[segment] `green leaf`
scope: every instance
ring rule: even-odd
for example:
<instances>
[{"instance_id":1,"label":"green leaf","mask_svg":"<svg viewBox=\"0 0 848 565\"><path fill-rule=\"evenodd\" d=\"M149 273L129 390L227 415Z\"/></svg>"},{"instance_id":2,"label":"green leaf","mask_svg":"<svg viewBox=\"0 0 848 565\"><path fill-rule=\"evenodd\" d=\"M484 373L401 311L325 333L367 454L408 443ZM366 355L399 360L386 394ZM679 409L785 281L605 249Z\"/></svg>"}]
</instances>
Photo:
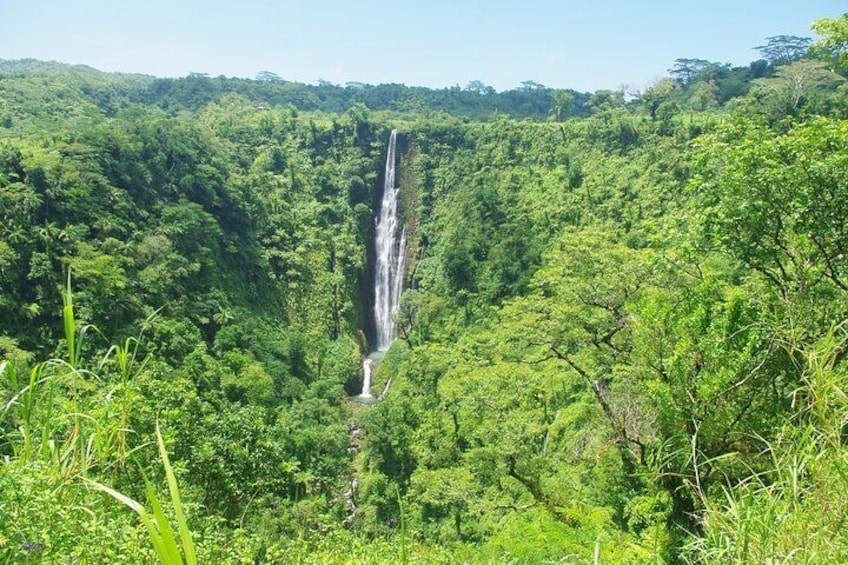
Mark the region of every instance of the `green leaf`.
<instances>
[{"instance_id":1,"label":"green leaf","mask_svg":"<svg viewBox=\"0 0 848 565\"><path fill-rule=\"evenodd\" d=\"M162 460L166 475L180 535L183 549L185 554L186 560L189 565L197 565L196 553L184 513L178 486L164 443L160 430L159 425L157 420L156 429L157 443Z\"/></svg>"}]
</instances>

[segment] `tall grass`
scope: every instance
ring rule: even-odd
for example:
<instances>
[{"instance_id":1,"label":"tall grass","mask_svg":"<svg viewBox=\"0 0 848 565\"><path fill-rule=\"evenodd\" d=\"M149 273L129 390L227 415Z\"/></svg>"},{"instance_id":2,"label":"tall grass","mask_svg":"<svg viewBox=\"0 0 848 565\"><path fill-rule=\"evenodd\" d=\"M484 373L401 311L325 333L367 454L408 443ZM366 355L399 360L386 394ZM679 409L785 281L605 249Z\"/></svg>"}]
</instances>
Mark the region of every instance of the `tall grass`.
<instances>
[{"instance_id":1,"label":"tall grass","mask_svg":"<svg viewBox=\"0 0 848 565\"><path fill-rule=\"evenodd\" d=\"M80 395L86 388L91 375L79 367L79 354L87 327L77 328L70 285L71 281L69 273L67 287L63 294L63 307L62 316L67 358L53 359L27 367L25 363L16 362L6 363L3 384L10 396L0 411L0 415L9 425L4 438L16 458L23 461L44 460L53 464L61 476L68 478L77 474L84 474L90 466L94 437L84 437L85 418L79 406Z\"/></svg>"},{"instance_id":2,"label":"tall grass","mask_svg":"<svg viewBox=\"0 0 848 565\"><path fill-rule=\"evenodd\" d=\"M15 458L24 461L44 461L53 464L57 473L66 479L87 474L92 468L109 466L124 462L131 452L127 438L132 402L126 392L127 385L135 373L143 368L143 363L137 363L138 339L130 338L122 345L110 347L99 359L88 362L81 356L86 334L97 329L91 325L79 325L76 321L70 275L63 293L62 321L66 356L35 364L18 361L4 361L0 377L0 390L4 389L8 399L0 408L2 439Z\"/></svg>"},{"instance_id":3,"label":"tall grass","mask_svg":"<svg viewBox=\"0 0 848 565\"><path fill-rule=\"evenodd\" d=\"M704 537L690 543L688 559L694 563L848 563L848 538L844 533L848 523L848 446L845 439L848 426L848 372L841 362L848 344L844 325L840 325L809 350L799 352L805 364L803 386L795 393L798 400L796 416L773 442L764 441L764 449L771 457L772 463L768 472L753 474L743 483L726 488L714 501L708 498Z\"/></svg>"},{"instance_id":4,"label":"tall grass","mask_svg":"<svg viewBox=\"0 0 848 565\"><path fill-rule=\"evenodd\" d=\"M85 336L97 331L95 326L78 323L69 276L63 292L62 325L64 339L60 356L35 364L29 357L13 350L0 365L0 450L8 455L0 461L0 562L17 562L24 558L33 559L36 554L32 547L41 547L45 553L63 551L69 559L76 550L74 536L96 532L112 548L94 549L74 555L104 555L116 547L121 530L129 521L109 511L109 520L102 520L103 497L93 495L84 480L91 477L110 482L136 450L151 445L131 440L130 418L141 400L135 382L144 368L144 361L138 362L139 339L131 338L101 354L85 357Z\"/></svg>"}]
</instances>

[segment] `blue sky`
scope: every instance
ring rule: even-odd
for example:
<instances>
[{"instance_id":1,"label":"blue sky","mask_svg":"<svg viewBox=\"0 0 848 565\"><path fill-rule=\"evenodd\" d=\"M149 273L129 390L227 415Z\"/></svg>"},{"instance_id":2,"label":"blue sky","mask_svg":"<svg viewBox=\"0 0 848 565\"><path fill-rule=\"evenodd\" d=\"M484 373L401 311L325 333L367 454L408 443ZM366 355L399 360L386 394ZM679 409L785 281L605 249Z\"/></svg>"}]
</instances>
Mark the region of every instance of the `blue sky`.
<instances>
[{"instance_id":1,"label":"blue sky","mask_svg":"<svg viewBox=\"0 0 848 565\"><path fill-rule=\"evenodd\" d=\"M89 65L102 70L146 73L161 76L183 76L191 72L252 78L265 69L290 80L381 83L390 82L438 87L466 84L477 79L502 91L529 79L548 86L592 90L624 86L638 90L665 74L676 58L694 57L743 65L759 57L753 48L772 35L811 35L809 24L818 17L837 17L848 10L846 0L717 0L703 1L537 0L509 1L421 0L417 2L360 0L337 1L247 0L224 2L213 0L151 0L128 2L117 0L0 0L3 28L0 34L0 59L34 58Z\"/></svg>"}]
</instances>

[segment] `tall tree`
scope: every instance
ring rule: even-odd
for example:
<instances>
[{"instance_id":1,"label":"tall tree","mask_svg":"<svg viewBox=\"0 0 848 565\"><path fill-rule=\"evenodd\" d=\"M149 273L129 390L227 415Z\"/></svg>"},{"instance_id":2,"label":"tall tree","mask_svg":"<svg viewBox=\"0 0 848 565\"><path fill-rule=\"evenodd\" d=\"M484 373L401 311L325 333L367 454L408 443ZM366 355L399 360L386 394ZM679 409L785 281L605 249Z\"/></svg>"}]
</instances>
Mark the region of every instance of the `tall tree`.
<instances>
[{"instance_id":1,"label":"tall tree","mask_svg":"<svg viewBox=\"0 0 848 565\"><path fill-rule=\"evenodd\" d=\"M656 120L659 107L669 99L677 86L676 82L671 79L665 78L657 81L643 92L640 98L648 111L652 120Z\"/></svg>"},{"instance_id":2,"label":"tall tree","mask_svg":"<svg viewBox=\"0 0 848 565\"><path fill-rule=\"evenodd\" d=\"M766 38L766 44L754 48L762 54L764 59L774 66L786 65L799 60L803 58L807 55L809 47L812 42L812 38L789 35L779 35Z\"/></svg>"},{"instance_id":3,"label":"tall tree","mask_svg":"<svg viewBox=\"0 0 848 565\"><path fill-rule=\"evenodd\" d=\"M796 115L802 107L844 81L840 76L828 70L824 63L812 60L801 60L779 67L773 77L757 79L755 83L755 92L762 96L767 114L771 119L779 119L787 115Z\"/></svg>"},{"instance_id":4,"label":"tall tree","mask_svg":"<svg viewBox=\"0 0 848 565\"><path fill-rule=\"evenodd\" d=\"M672 68L667 71L684 86L688 85L702 68L709 62L703 59L685 58L676 59Z\"/></svg>"}]
</instances>

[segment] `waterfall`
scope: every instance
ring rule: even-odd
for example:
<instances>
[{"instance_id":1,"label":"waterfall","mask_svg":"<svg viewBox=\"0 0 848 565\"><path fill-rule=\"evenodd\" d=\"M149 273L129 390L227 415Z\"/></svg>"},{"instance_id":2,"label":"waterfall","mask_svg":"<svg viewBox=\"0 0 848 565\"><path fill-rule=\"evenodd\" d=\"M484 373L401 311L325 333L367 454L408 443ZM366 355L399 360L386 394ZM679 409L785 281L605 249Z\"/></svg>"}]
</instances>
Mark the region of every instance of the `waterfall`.
<instances>
[{"instance_id":1,"label":"waterfall","mask_svg":"<svg viewBox=\"0 0 848 565\"><path fill-rule=\"evenodd\" d=\"M373 367L373 359L366 358L363 363L364 374L362 391L360 396L364 397L368 397L372 396L370 391L371 385L371 379Z\"/></svg>"},{"instance_id":2,"label":"waterfall","mask_svg":"<svg viewBox=\"0 0 848 565\"><path fill-rule=\"evenodd\" d=\"M374 318L376 334L377 351L386 351L395 337L393 317L398 310L403 283L405 256L405 228L399 230L398 205L398 191L395 172L397 130L392 130L389 141L385 169L385 180L379 215L376 219L375 234L375 252L376 262L374 272Z\"/></svg>"},{"instance_id":3,"label":"waterfall","mask_svg":"<svg viewBox=\"0 0 848 565\"><path fill-rule=\"evenodd\" d=\"M406 230L400 223L398 216L398 195L399 189L396 182L396 146L397 130L392 130L389 141L386 160L383 193L378 215L375 220L374 306L373 311L376 342L376 350L363 360L363 387L360 395L355 398L365 404L374 404L385 397L391 384L390 379L378 400L371 393L371 377L376 364L395 338L395 329L393 318L398 309L403 288L403 280L405 269Z\"/></svg>"}]
</instances>

